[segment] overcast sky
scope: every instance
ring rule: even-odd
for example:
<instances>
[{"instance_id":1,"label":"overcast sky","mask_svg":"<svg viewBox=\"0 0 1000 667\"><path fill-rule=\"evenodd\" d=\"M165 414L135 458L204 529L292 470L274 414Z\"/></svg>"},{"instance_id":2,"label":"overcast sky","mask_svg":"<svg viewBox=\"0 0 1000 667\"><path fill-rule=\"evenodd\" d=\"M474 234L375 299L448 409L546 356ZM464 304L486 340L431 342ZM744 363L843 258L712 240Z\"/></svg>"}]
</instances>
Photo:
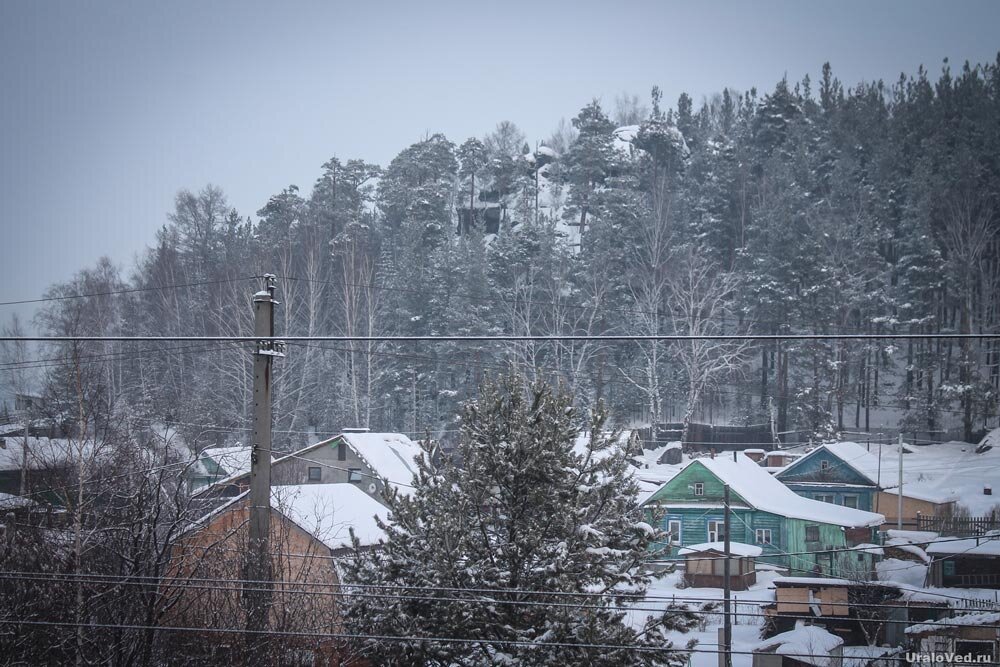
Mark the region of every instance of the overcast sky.
<instances>
[{"instance_id":1,"label":"overcast sky","mask_svg":"<svg viewBox=\"0 0 1000 667\"><path fill-rule=\"evenodd\" d=\"M612 107L615 95L626 90L646 98L653 83L661 86L671 107L683 90L697 101L724 88L769 90L785 74L794 81L809 73L815 82L823 62L830 61L837 76L847 84L882 78L890 82L924 64L936 77L946 56L954 63L994 61L1000 45L1000 1L731 2L452 2L134 2L0 0L0 301L33 297L107 254L127 271L166 219L176 190L218 184L242 215L255 214L271 194L292 183L308 191L326 159L359 157L385 166L400 149L435 131L457 142L487 133L499 120L512 119L533 141L547 137L561 117L571 117L594 96ZM0 322L16 309L2 307Z\"/></svg>"}]
</instances>

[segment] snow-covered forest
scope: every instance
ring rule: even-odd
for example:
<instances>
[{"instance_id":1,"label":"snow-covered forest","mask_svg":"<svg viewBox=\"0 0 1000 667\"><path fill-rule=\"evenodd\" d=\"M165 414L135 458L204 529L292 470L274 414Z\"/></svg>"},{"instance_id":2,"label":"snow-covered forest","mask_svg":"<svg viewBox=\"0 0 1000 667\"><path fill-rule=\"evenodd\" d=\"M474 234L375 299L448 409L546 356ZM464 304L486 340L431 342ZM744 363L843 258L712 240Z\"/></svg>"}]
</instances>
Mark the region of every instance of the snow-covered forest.
<instances>
[{"instance_id":1,"label":"snow-covered forest","mask_svg":"<svg viewBox=\"0 0 1000 667\"><path fill-rule=\"evenodd\" d=\"M318 168L315 182L262 195L259 211L235 211L215 186L180 193L160 232L134 267L105 260L50 288L34 324L42 335L219 336L252 334L251 298L264 272L278 275L277 334L346 336L524 334L907 333L992 332L1000 322L1000 56L996 62L916 72L892 82L844 83L825 65L817 77L779 81L768 90L723 91L705 100L664 100L660 92L591 102L547 137L526 137L511 118L473 138L425 135L383 166L335 157ZM357 426L450 438L462 402L474 395L483 375L513 366L526 375L561 381L583 410L603 400L620 426L690 420L773 425L776 431L822 434L887 427L965 437L996 423L1000 346L996 340L831 341L710 342L336 343L293 343L276 367L275 450L291 450L311 436ZM5 364L27 393L44 392L46 416L77 418L79 387L85 388L91 424L123 419L138 424L174 423L195 447L245 440L250 421L251 354L237 344L73 342L38 350L9 348Z\"/></svg>"}]
</instances>

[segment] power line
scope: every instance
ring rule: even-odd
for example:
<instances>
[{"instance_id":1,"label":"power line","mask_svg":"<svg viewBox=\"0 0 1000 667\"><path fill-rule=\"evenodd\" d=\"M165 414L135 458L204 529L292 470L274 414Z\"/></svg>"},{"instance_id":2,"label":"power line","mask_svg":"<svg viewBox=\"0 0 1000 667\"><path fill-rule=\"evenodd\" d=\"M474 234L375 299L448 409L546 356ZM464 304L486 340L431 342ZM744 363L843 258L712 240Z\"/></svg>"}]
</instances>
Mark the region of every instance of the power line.
<instances>
[{"instance_id":1,"label":"power line","mask_svg":"<svg viewBox=\"0 0 1000 667\"><path fill-rule=\"evenodd\" d=\"M70 364L98 364L107 362L153 358L165 352L169 352L173 354L186 354L202 352L223 351L240 351L239 346L247 343L235 342L231 343L219 342L218 344L202 346L193 345L162 348L148 348L143 350L110 352L90 355L55 357L45 359L29 360L0 364L0 372L7 371L15 371L65 367Z\"/></svg>"},{"instance_id":2,"label":"power line","mask_svg":"<svg viewBox=\"0 0 1000 667\"><path fill-rule=\"evenodd\" d=\"M31 581L53 584L79 584L117 587L132 586L150 587L156 586L166 591L249 591L273 590L282 595L305 595L323 597L421 601L478 605L499 605L530 608L534 607L595 610L608 609L619 611L662 613L670 610L661 606L642 606L643 602L657 601L674 605L680 603L687 607L676 611L693 615L716 616L722 613L720 609L690 608L688 604L712 605L718 601L709 598L681 597L642 598L638 605L613 603L596 604L556 602L549 600L507 600L490 597L458 597L388 593L365 593L352 590L345 592L317 590L302 585L318 582L273 580L268 584L280 584L280 588L255 588L235 579L219 580L231 584L241 584L239 588L229 585L211 585L165 576L155 581L143 581L129 580L109 581L84 575L18 576L0 572L0 579L15 581ZM912 609L916 605L842 602L821 602L822 606L841 607L858 607L888 609ZM736 597L732 600L738 605L774 605L777 600L761 600ZM948 622L955 616L937 620L927 620L920 623L942 627L967 627L963 624ZM749 610L736 611L735 616L754 618L774 618L770 613ZM814 614L796 613L782 616L800 618L817 618ZM1000 625L980 625L981 629L1000 629ZM343 588L353 589L364 587L347 584ZM612 593L602 599L615 598Z\"/></svg>"},{"instance_id":3,"label":"power line","mask_svg":"<svg viewBox=\"0 0 1000 667\"><path fill-rule=\"evenodd\" d=\"M118 295L172 289L238 282L260 278L257 276L248 276L246 277L232 278L208 281L201 281L179 284L172 284L152 287L130 288L101 292L44 297L0 302L0 306L16 305L67 300Z\"/></svg>"},{"instance_id":4,"label":"power line","mask_svg":"<svg viewBox=\"0 0 1000 667\"><path fill-rule=\"evenodd\" d=\"M66 621L45 621L18 619L0 619L0 624L57 627L75 627L128 630L232 634L243 635L247 634L314 639L343 639L347 640L442 643L481 646L513 646L534 648L598 649L608 651L664 652L682 654L702 653L715 655L726 653L737 655L755 655L756 651L736 650L704 649L669 646L632 645L577 642L561 642L479 638L475 639L450 637L364 634L360 633L340 633L275 630L261 630L249 631L243 628L228 628L173 626L97 623ZM830 659L829 654L794 653L788 652L782 656ZM882 657L882 660L891 659L903 662L903 656Z\"/></svg>"},{"instance_id":5,"label":"power line","mask_svg":"<svg viewBox=\"0 0 1000 667\"><path fill-rule=\"evenodd\" d=\"M292 343L301 341L378 343L437 342L560 342L577 341L600 342L677 342L708 341L727 342L763 340L865 340L884 339L907 340L985 340L1000 339L1000 333L965 333L901 334L710 334L691 335L685 334L612 334L600 335L578 334L499 335L435 335L325 336L318 335L304 336L209 336L205 335L169 336L0 336L0 341L16 342L136 342L177 341L206 342L220 342L224 341L253 343L276 342Z\"/></svg>"}]
</instances>

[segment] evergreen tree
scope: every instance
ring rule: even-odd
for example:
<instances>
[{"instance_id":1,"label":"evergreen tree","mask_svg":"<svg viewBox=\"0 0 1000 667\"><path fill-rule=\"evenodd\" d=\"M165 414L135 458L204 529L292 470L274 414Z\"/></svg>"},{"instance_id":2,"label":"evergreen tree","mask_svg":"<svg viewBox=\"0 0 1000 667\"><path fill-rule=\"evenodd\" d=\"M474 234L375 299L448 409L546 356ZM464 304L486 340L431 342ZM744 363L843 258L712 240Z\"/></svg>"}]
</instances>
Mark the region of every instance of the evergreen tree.
<instances>
[{"instance_id":1,"label":"evergreen tree","mask_svg":"<svg viewBox=\"0 0 1000 667\"><path fill-rule=\"evenodd\" d=\"M596 409L587 443L580 443L571 397L538 382L525 390L523 378L511 375L498 382L486 381L479 399L464 406L457 466L448 461L432 466L432 448L426 443L412 493L397 492L389 498L392 520L382 526L388 536L381 550L356 552L345 568L345 581L369 592L364 586L391 587L385 595L348 596L344 618L351 633L406 637L408 641L368 641L363 654L381 665L595 665L599 666L680 664L685 661L665 638L665 630L689 630L695 621L691 611L673 608L638 630L626 623L621 604L642 598L649 579L640 570L657 531L640 519L634 504L636 486L627 471L626 453L617 447L615 434L604 433L604 411ZM462 643L420 638L459 639Z\"/></svg>"},{"instance_id":2,"label":"evergreen tree","mask_svg":"<svg viewBox=\"0 0 1000 667\"><path fill-rule=\"evenodd\" d=\"M593 195L597 189L611 173L616 159L612 141L612 132L615 128L603 111L599 103L595 100L581 110L571 123L580 132L566 153L564 175L572 187L570 195L571 216L573 212L578 213L578 220L574 224L578 225L582 244L587 224L587 217L592 205Z\"/></svg>"}]
</instances>

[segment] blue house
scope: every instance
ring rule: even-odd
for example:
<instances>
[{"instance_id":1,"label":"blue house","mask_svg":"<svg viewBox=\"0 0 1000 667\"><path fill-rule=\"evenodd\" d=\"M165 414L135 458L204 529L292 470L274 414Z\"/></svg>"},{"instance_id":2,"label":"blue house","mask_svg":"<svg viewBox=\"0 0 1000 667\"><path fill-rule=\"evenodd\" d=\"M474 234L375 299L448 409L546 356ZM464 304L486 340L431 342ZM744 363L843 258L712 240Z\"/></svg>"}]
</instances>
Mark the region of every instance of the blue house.
<instances>
[{"instance_id":1,"label":"blue house","mask_svg":"<svg viewBox=\"0 0 1000 667\"><path fill-rule=\"evenodd\" d=\"M882 462L863 446L853 442L825 443L793 462L775 475L777 479L802 497L870 512L875 510L877 491L896 485L889 482L895 472L896 462Z\"/></svg>"}]
</instances>

